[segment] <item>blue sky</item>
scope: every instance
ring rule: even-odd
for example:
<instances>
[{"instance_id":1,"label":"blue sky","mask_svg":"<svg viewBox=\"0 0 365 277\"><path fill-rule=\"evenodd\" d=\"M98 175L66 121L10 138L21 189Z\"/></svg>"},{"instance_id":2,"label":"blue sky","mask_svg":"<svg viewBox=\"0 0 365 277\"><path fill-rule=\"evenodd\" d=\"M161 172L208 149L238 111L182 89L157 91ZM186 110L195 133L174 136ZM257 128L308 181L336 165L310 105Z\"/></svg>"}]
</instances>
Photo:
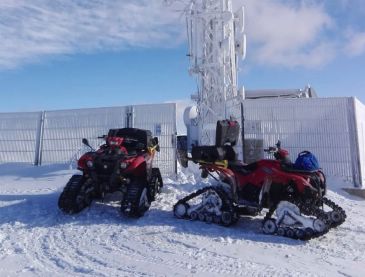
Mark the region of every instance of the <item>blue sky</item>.
<instances>
[{"instance_id":1,"label":"blue sky","mask_svg":"<svg viewBox=\"0 0 365 277\"><path fill-rule=\"evenodd\" d=\"M1 0L0 8L0 112L46 110L151 103L188 99L195 90L195 82L188 74L187 48L181 2L168 5L162 0L150 1L144 0L124 1L106 0L31 0ZM332 1L310 0L234 0L235 8L242 4L246 6L246 27L248 43L247 59L240 64L239 83L249 89L278 88L301 88L310 83L320 97L345 96L355 96L365 103L365 19L365 6L361 0L342 0Z\"/></svg>"}]
</instances>

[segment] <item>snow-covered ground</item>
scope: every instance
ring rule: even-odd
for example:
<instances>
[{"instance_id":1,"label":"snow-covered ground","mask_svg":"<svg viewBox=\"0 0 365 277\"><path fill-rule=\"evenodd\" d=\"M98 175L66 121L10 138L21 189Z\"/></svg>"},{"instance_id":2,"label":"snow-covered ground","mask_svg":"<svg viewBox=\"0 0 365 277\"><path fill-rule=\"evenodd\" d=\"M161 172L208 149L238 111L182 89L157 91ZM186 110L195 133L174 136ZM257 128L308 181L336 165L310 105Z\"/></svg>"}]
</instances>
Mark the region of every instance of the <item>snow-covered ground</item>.
<instances>
[{"instance_id":1,"label":"snow-covered ground","mask_svg":"<svg viewBox=\"0 0 365 277\"><path fill-rule=\"evenodd\" d=\"M0 165L0 276L189 276L193 275L200 276L365 276L365 201L348 195L338 188L347 185L334 179L328 180L333 189L328 196L345 209L348 215L347 222L322 237L305 242L280 237L263 235L260 230L261 218L242 218L237 225L227 228L211 224L174 219L171 209L177 199L182 197L202 184L200 179L188 174L179 174L177 180L167 179L163 192L144 217L137 220L121 217L118 202L102 203L93 203L91 207L75 216L65 215L58 210L57 205L58 196L69 178L75 171L59 166L36 167L20 165Z\"/></svg>"}]
</instances>

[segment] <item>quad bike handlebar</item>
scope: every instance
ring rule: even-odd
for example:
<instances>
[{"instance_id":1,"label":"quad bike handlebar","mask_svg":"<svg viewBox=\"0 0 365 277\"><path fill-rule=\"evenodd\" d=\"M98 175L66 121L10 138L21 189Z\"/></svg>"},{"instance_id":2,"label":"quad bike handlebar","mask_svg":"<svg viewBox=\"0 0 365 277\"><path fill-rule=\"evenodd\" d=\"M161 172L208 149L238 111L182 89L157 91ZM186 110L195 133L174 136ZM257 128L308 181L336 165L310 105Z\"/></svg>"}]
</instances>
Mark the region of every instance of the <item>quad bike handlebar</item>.
<instances>
[{"instance_id":1,"label":"quad bike handlebar","mask_svg":"<svg viewBox=\"0 0 365 277\"><path fill-rule=\"evenodd\" d=\"M290 164L291 162L290 158L289 157L289 152L286 150L281 148L281 142L279 139L277 143L276 142L276 147L272 146L271 146L268 148L264 149L264 153L265 152L274 156L275 159L278 160L282 161L287 164Z\"/></svg>"},{"instance_id":2,"label":"quad bike handlebar","mask_svg":"<svg viewBox=\"0 0 365 277\"><path fill-rule=\"evenodd\" d=\"M268 148L264 149L264 152L267 152L271 154L277 152L281 149L281 142L279 139L278 142L274 145L276 146L271 146Z\"/></svg>"},{"instance_id":3,"label":"quad bike handlebar","mask_svg":"<svg viewBox=\"0 0 365 277\"><path fill-rule=\"evenodd\" d=\"M264 149L264 152L270 153L271 154L277 152L278 148L274 147L271 147Z\"/></svg>"}]
</instances>

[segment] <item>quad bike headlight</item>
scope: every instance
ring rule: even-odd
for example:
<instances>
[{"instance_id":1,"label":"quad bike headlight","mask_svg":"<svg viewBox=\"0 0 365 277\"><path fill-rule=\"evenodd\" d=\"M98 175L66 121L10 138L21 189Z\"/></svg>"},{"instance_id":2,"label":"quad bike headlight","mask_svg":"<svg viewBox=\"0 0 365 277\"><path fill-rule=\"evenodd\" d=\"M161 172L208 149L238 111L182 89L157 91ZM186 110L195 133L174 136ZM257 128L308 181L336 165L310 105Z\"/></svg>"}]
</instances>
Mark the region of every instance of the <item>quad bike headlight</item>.
<instances>
[{"instance_id":1,"label":"quad bike headlight","mask_svg":"<svg viewBox=\"0 0 365 277\"><path fill-rule=\"evenodd\" d=\"M124 162L121 162L120 165L121 170L122 169L126 169L128 166L128 164Z\"/></svg>"},{"instance_id":2,"label":"quad bike headlight","mask_svg":"<svg viewBox=\"0 0 365 277\"><path fill-rule=\"evenodd\" d=\"M93 168L93 161L90 160L86 162L87 167L91 168L92 166Z\"/></svg>"}]
</instances>

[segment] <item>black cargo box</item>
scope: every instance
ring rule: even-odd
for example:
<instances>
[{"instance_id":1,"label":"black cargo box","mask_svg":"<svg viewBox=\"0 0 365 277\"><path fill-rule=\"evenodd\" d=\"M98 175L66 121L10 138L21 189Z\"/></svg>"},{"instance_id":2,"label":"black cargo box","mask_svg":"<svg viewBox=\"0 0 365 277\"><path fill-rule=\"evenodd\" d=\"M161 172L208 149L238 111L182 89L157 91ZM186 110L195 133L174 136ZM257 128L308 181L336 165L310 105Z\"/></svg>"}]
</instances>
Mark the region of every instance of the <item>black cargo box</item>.
<instances>
[{"instance_id":1,"label":"black cargo box","mask_svg":"<svg viewBox=\"0 0 365 277\"><path fill-rule=\"evenodd\" d=\"M234 147L237 143L240 129L239 123L236 121L224 120L219 120L221 121L217 121L216 134L216 146L224 146L225 144L229 144Z\"/></svg>"},{"instance_id":2,"label":"black cargo box","mask_svg":"<svg viewBox=\"0 0 365 277\"><path fill-rule=\"evenodd\" d=\"M152 135L151 131L147 130L140 129L134 128L124 128L120 129L110 129L108 133L108 137L121 137L136 140L140 143L142 143L145 147L149 147L153 146Z\"/></svg>"},{"instance_id":3,"label":"black cargo box","mask_svg":"<svg viewBox=\"0 0 365 277\"><path fill-rule=\"evenodd\" d=\"M231 161L236 160L236 154L234 150L231 146L224 146L220 147L214 146L196 146L192 148L192 159L195 161L200 161L200 160L208 162L213 162L221 160L229 160Z\"/></svg>"}]
</instances>

